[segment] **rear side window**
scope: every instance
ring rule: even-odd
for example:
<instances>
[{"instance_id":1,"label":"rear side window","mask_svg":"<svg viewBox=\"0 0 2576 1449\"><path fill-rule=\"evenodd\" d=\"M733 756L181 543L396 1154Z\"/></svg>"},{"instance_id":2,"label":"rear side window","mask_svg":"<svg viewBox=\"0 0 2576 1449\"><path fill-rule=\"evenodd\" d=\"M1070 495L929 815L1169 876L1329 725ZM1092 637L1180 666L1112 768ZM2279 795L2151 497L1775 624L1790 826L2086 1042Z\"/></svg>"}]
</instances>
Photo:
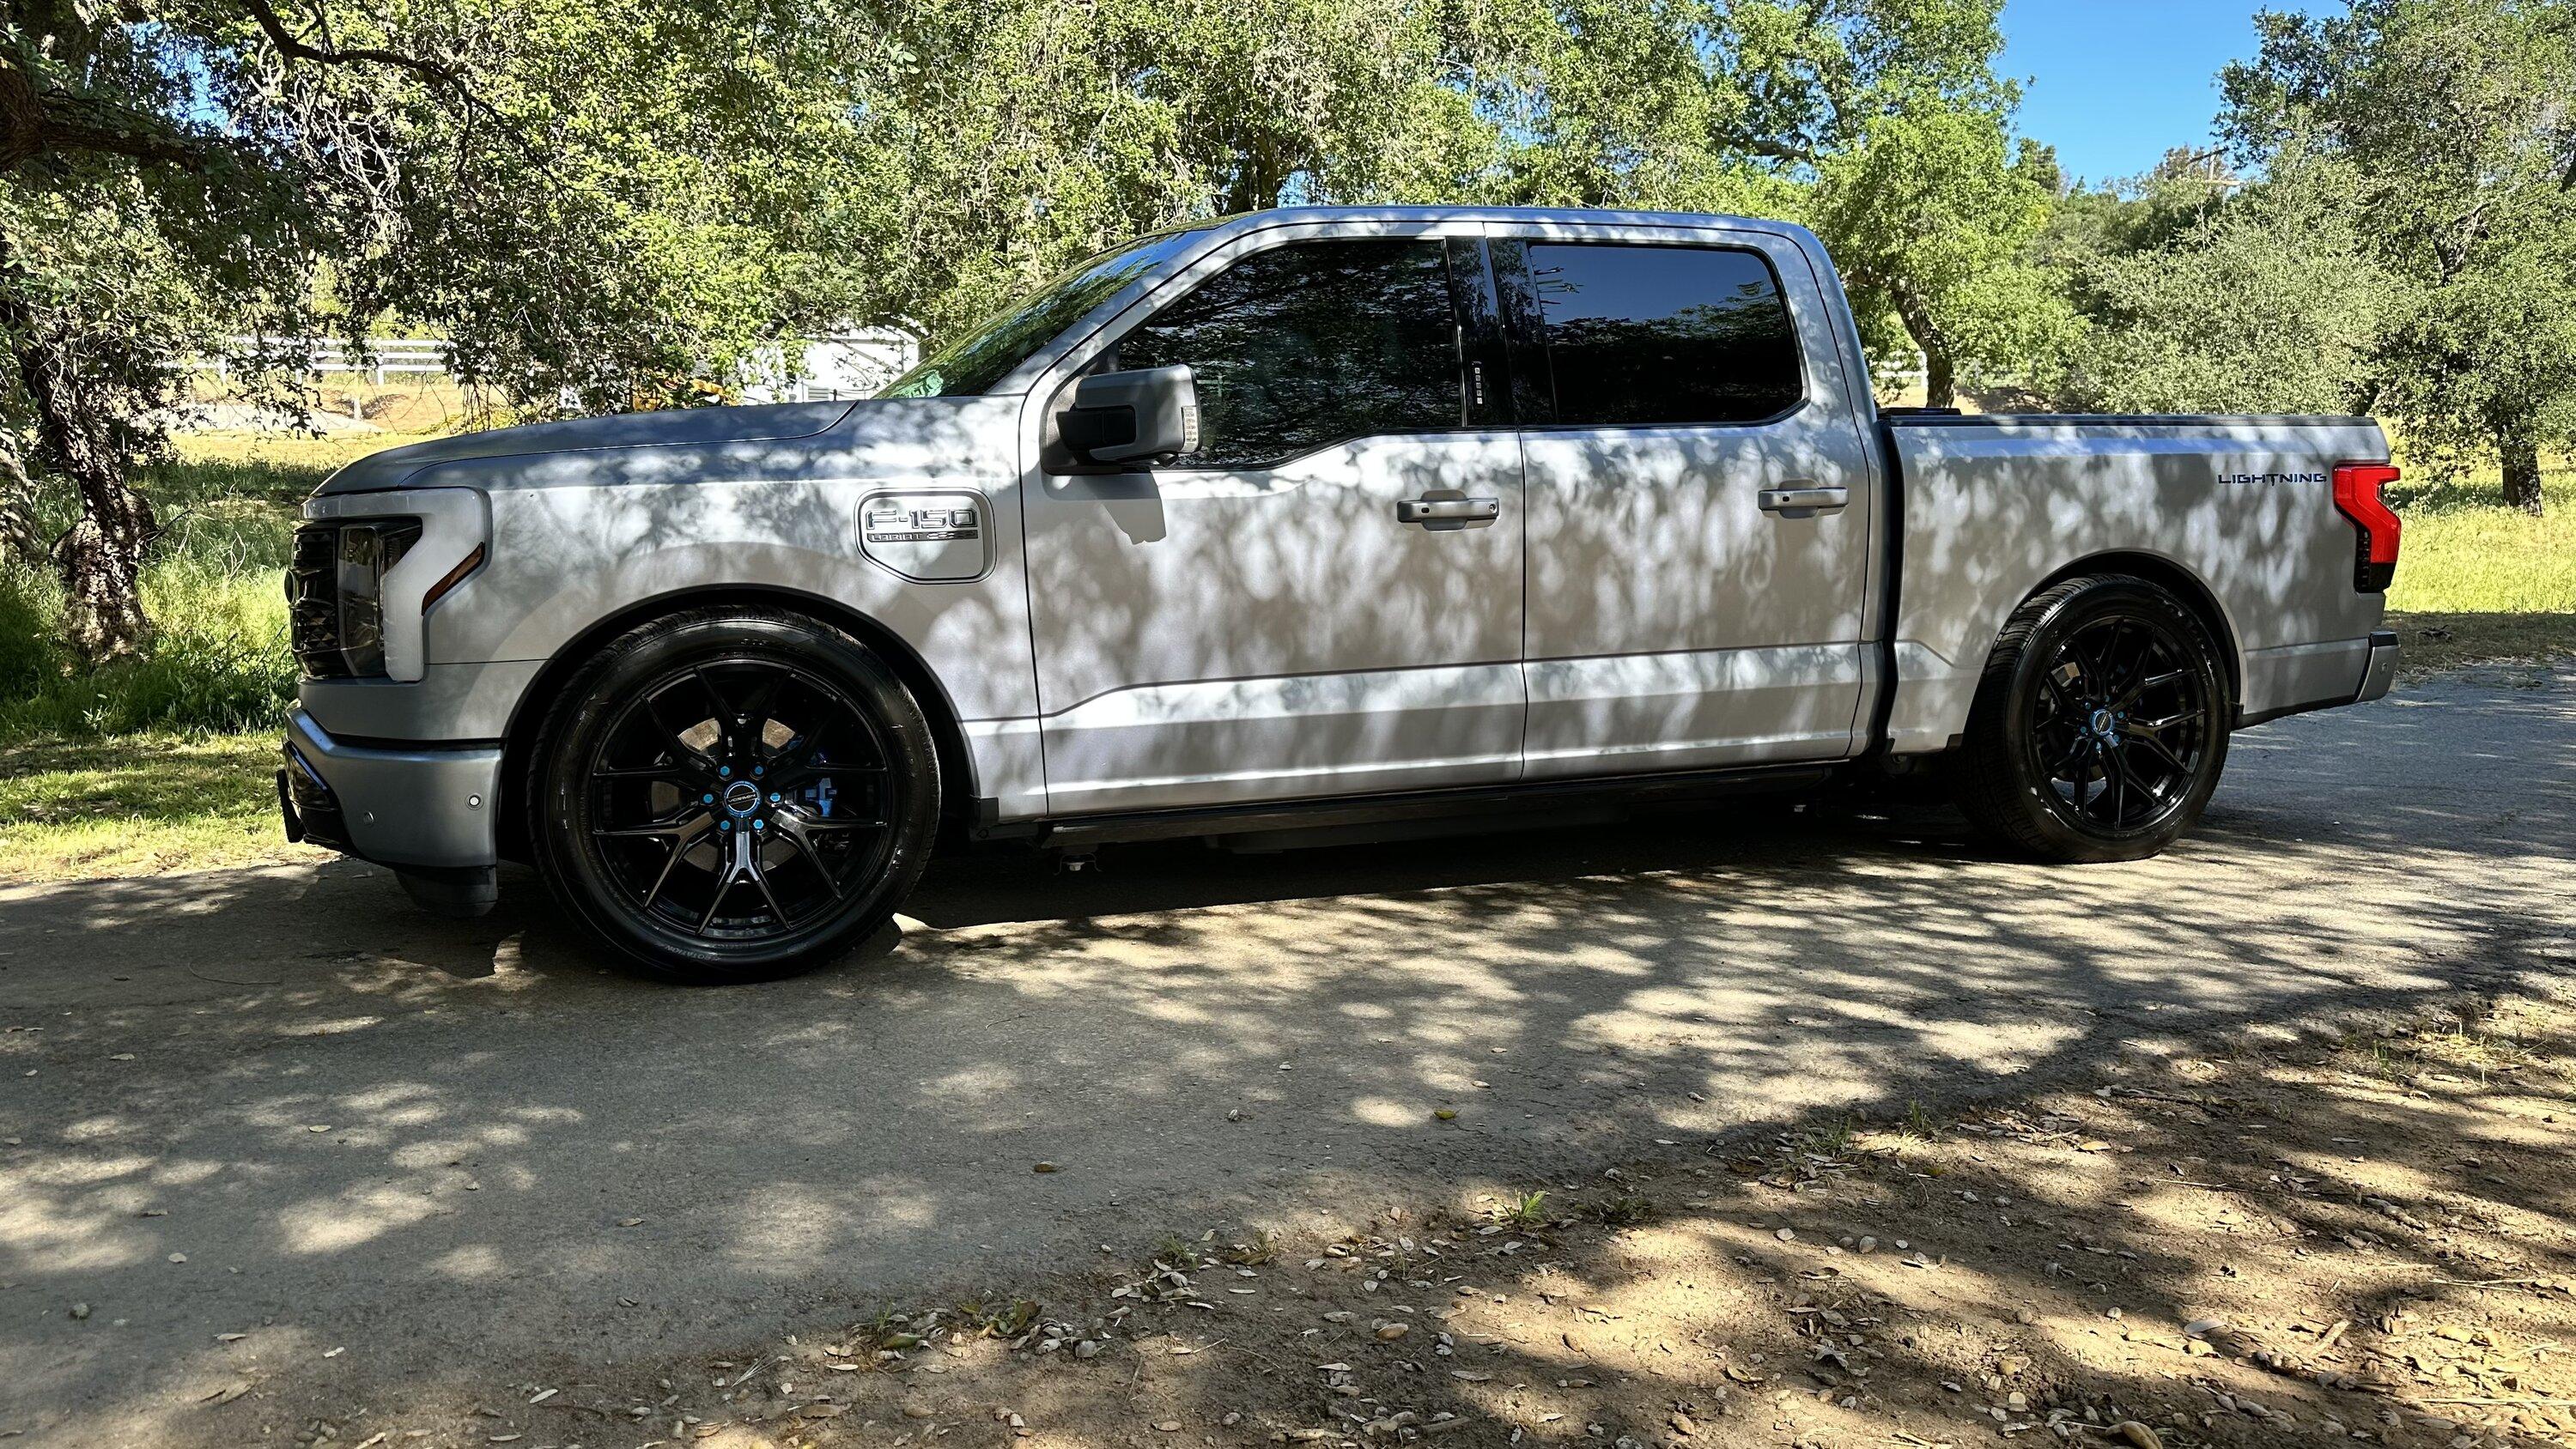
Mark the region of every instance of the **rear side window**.
<instances>
[{"instance_id":1,"label":"rear side window","mask_svg":"<svg viewBox=\"0 0 2576 1449\"><path fill-rule=\"evenodd\" d=\"M1777 416L1798 403L1804 392L1796 337L1773 270L1761 254L1741 249L1669 246L1532 243L1525 252L1544 332L1559 425L1667 425L1757 422Z\"/></svg>"},{"instance_id":2,"label":"rear side window","mask_svg":"<svg viewBox=\"0 0 2576 1449\"><path fill-rule=\"evenodd\" d=\"M1186 364L1193 368L1202 421L1202 446L1182 466L1234 468L1268 467L1330 444L1368 436L1449 429L1462 426L1462 374L1443 242L1363 239L1297 244L1249 256L1160 311L1121 339L1107 368L1130 369Z\"/></svg>"}]
</instances>

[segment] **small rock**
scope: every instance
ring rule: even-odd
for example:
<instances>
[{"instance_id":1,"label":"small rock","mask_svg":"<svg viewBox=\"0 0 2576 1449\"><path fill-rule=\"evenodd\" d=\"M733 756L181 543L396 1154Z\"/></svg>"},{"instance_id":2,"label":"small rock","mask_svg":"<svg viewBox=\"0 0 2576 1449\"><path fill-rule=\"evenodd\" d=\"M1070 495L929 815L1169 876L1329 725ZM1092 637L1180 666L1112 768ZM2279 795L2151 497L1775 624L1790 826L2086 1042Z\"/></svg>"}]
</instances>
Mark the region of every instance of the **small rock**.
<instances>
[{"instance_id":1,"label":"small rock","mask_svg":"<svg viewBox=\"0 0 2576 1449\"><path fill-rule=\"evenodd\" d=\"M172 1264L185 1264L188 1260L186 1254L174 1252L168 1255L166 1261Z\"/></svg>"},{"instance_id":2,"label":"small rock","mask_svg":"<svg viewBox=\"0 0 2576 1449\"><path fill-rule=\"evenodd\" d=\"M1785 1242L1795 1240L1796 1235L1794 1229L1787 1227L1782 1227L1775 1230L1774 1236L1779 1240Z\"/></svg>"},{"instance_id":3,"label":"small rock","mask_svg":"<svg viewBox=\"0 0 2576 1449\"><path fill-rule=\"evenodd\" d=\"M1380 1324L1375 1331L1375 1336L1378 1340L1390 1342L1404 1338L1409 1333L1409 1324L1397 1322Z\"/></svg>"},{"instance_id":4,"label":"small rock","mask_svg":"<svg viewBox=\"0 0 2576 1449\"><path fill-rule=\"evenodd\" d=\"M1097 1340L1081 1340L1075 1345L1074 1355L1077 1359L1086 1360L1093 1358L1102 1351L1102 1343Z\"/></svg>"},{"instance_id":5,"label":"small rock","mask_svg":"<svg viewBox=\"0 0 2576 1449\"><path fill-rule=\"evenodd\" d=\"M2124 1420L2113 1426L2108 1432L2111 1437L2136 1449L2163 1449L2163 1441L2154 1429L2136 1420Z\"/></svg>"},{"instance_id":6,"label":"small rock","mask_svg":"<svg viewBox=\"0 0 2576 1449\"><path fill-rule=\"evenodd\" d=\"M1435 1110L1434 1115L1437 1120L1445 1121L1454 1120L1458 1115L1455 1109L1445 1107Z\"/></svg>"},{"instance_id":7,"label":"small rock","mask_svg":"<svg viewBox=\"0 0 2576 1449\"><path fill-rule=\"evenodd\" d=\"M1059 1170L1056 1164L1046 1161L1042 1161L1032 1164L1032 1173L1045 1174L1055 1173Z\"/></svg>"},{"instance_id":8,"label":"small rock","mask_svg":"<svg viewBox=\"0 0 2576 1449\"><path fill-rule=\"evenodd\" d=\"M1169 1433L1178 1433L1183 1426L1179 1420L1163 1420L1155 1423L1154 1427L1158 1432Z\"/></svg>"},{"instance_id":9,"label":"small rock","mask_svg":"<svg viewBox=\"0 0 2576 1449\"><path fill-rule=\"evenodd\" d=\"M85 1302L74 1302L69 1309L69 1317L75 1321L86 1320L91 1316L91 1306Z\"/></svg>"}]
</instances>

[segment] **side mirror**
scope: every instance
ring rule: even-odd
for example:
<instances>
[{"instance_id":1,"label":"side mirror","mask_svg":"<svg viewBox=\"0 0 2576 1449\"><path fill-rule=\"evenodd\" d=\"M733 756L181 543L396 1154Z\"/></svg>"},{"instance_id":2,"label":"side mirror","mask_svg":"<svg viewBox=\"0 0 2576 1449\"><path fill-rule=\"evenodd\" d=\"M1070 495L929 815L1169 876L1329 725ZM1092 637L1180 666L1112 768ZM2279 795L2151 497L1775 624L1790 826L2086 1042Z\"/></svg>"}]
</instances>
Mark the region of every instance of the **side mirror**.
<instances>
[{"instance_id":1,"label":"side mirror","mask_svg":"<svg viewBox=\"0 0 2576 1449\"><path fill-rule=\"evenodd\" d=\"M1186 364L1149 369L1104 373L1081 379L1076 385L1070 406L1058 414L1059 434L1067 450L1080 461L1093 464L1123 464L1188 454L1199 447L1199 415L1192 372Z\"/></svg>"}]
</instances>

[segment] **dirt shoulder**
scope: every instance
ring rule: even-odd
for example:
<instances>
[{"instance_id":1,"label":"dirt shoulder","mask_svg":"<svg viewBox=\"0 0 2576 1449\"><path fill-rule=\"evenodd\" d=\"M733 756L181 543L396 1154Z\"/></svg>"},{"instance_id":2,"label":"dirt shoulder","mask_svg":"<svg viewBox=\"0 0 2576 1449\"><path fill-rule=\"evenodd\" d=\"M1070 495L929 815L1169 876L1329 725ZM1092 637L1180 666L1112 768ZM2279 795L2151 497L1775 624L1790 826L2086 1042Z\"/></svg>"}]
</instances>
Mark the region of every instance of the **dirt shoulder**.
<instances>
[{"instance_id":1,"label":"dirt shoulder","mask_svg":"<svg viewBox=\"0 0 2576 1449\"><path fill-rule=\"evenodd\" d=\"M1463 1188L1449 1203L1386 1206L1355 1234L1213 1224L1139 1262L1074 1266L1057 1279L938 1303L898 1303L720 1358L617 1366L568 1358L394 1405L294 1419L257 1395L211 1410L237 1438L383 1444L1029 1445L1290 1444L1959 1445L2007 1442L2261 1446L2343 1440L2408 1445L2576 1444L2576 1231L2576 1005L2527 998L2474 1005L2348 1039L2242 1045L1955 1116L1919 1105L1897 1122L1832 1119L1582 1181Z\"/></svg>"}]
</instances>

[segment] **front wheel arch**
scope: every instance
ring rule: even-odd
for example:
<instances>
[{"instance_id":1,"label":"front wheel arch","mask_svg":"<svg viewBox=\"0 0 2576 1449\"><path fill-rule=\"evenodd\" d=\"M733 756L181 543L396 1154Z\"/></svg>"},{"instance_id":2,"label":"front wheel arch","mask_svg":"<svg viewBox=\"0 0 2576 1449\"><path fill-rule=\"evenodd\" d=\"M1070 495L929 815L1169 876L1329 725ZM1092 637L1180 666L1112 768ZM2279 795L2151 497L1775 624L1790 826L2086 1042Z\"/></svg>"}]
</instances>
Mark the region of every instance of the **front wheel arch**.
<instances>
[{"instance_id":1,"label":"front wheel arch","mask_svg":"<svg viewBox=\"0 0 2576 1449\"><path fill-rule=\"evenodd\" d=\"M550 702L573 676L611 642L643 624L699 609L737 607L785 610L847 632L877 653L911 692L930 724L941 771L943 816L951 821L972 821L978 789L973 756L967 744L961 717L942 682L907 640L876 619L829 598L788 589L743 585L687 589L637 601L592 623L554 652L516 702L504 738L500 783L502 812L496 819L501 856L524 863L530 861L526 802L507 798L527 776Z\"/></svg>"}]
</instances>

